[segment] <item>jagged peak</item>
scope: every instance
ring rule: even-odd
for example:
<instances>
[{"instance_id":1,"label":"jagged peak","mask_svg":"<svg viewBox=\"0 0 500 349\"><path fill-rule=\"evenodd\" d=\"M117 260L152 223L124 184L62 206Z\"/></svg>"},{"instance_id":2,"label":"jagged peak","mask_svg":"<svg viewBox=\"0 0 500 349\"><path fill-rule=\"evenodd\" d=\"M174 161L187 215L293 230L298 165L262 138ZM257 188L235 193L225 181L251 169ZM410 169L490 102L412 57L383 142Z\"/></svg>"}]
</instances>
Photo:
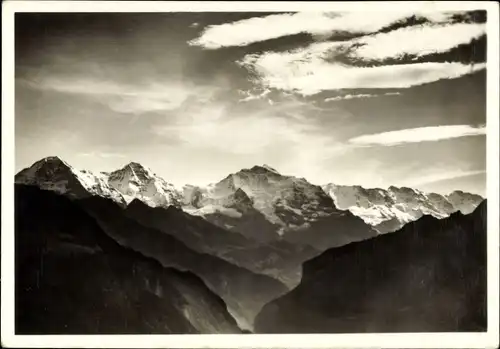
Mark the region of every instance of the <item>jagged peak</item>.
<instances>
[{"instance_id":1,"label":"jagged peak","mask_svg":"<svg viewBox=\"0 0 500 349\"><path fill-rule=\"evenodd\" d=\"M260 173L258 174L265 173L269 173L280 174L279 172L270 166L265 164L261 165L256 165L249 169L244 169L243 171L255 173Z\"/></svg>"},{"instance_id":2,"label":"jagged peak","mask_svg":"<svg viewBox=\"0 0 500 349\"><path fill-rule=\"evenodd\" d=\"M377 187L364 187L360 185L342 184L330 183L326 183L328 184L321 185L321 188L326 189L334 189L332 188L339 189L352 189L367 192L373 192L375 191L381 193L385 193L390 189L385 189ZM397 190L399 188L393 187Z\"/></svg>"},{"instance_id":3,"label":"jagged peak","mask_svg":"<svg viewBox=\"0 0 500 349\"><path fill-rule=\"evenodd\" d=\"M56 156L48 156L40 160L43 161L57 161L64 162L60 157Z\"/></svg>"},{"instance_id":4,"label":"jagged peak","mask_svg":"<svg viewBox=\"0 0 500 349\"><path fill-rule=\"evenodd\" d=\"M465 192L461 190L454 190L454 191L447 195L445 196L448 197L455 195L459 195L462 196L466 195L470 196L481 197L482 199L482 196L478 194L467 192Z\"/></svg>"},{"instance_id":5,"label":"jagged peak","mask_svg":"<svg viewBox=\"0 0 500 349\"><path fill-rule=\"evenodd\" d=\"M270 166L266 164L263 164L262 167L263 168L269 171L274 172L278 174L280 173L277 170Z\"/></svg>"},{"instance_id":6,"label":"jagged peak","mask_svg":"<svg viewBox=\"0 0 500 349\"><path fill-rule=\"evenodd\" d=\"M131 161L119 169L112 172L110 173L113 174L127 172L132 172L136 174L142 174L150 176L154 176L155 174L147 167L137 162L133 161Z\"/></svg>"},{"instance_id":7,"label":"jagged peak","mask_svg":"<svg viewBox=\"0 0 500 349\"><path fill-rule=\"evenodd\" d=\"M66 162L59 157L55 156L48 156L37 161L31 165L31 166L20 171L16 176L25 175L29 175L29 174L33 175L43 168L47 169L50 168L60 168L71 169L72 167Z\"/></svg>"},{"instance_id":8,"label":"jagged peak","mask_svg":"<svg viewBox=\"0 0 500 349\"><path fill-rule=\"evenodd\" d=\"M403 186L399 187L394 186L390 185L388 189L390 191L407 192L411 192L415 193L416 191L415 189L408 187Z\"/></svg>"},{"instance_id":9,"label":"jagged peak","mask_svg":"<svg viewBox=\"0 0 500 349\"><path fill-rule=\"evenodd\" d=\"M48 156L36 162L35 165L38 164L43 164L47 163L54 164L63 164L69 167L70 167L68 163L57 156Z\"/></svg>"},{"instance_id":10,"label":"jagged peak","mask_svg":"<svg viewBox=\"0 0 500 349\"><path fill-rule=\"evenodd\" d=\"M123 170L131 170L135 172L150 172L150 170L146 167L139 163L134 161L133 161L131 162L130 162L123 167Z\"/></svg>"},{"instance_id":11,"label":"jagged peak","mask_svg":"<svg viewBox=\"0 0 500 349\"><path fill-rule=\"evenodd\" d=\"M133 161L132 161L125 166L126 167L130 167L135 169L135 168L139 169L143 169L147 168L145 167L141 164L137 162Z\"/></svg>"}]
</instances>

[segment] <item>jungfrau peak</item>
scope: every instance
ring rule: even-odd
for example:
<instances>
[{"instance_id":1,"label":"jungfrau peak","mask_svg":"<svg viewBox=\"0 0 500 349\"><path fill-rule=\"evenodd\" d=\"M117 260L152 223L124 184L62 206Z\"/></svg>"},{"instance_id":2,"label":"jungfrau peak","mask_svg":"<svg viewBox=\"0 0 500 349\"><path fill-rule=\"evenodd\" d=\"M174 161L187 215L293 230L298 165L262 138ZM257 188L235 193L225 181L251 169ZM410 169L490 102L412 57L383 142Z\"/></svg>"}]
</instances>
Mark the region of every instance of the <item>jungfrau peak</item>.
<instances>
[{"instance_id":1,"label":"jungfrau peak","mask_svg":"<svg viewBox=\"0 0 500 349\"><path fill-rule=\"evenodd\" d=\"M197 205L190 204L185 208L193 214L203 215L216 212L223 214L241 215L249 206L261 213L270 223L283 227L292 228L315 220L319 217L328 215L337 211L332 202L331 198L323 192L321 188L308 182L304 179L283 175L273 168L267 165L257 166L241 170L228 176L219 182L210 185L205 188L197 188ZM289 217L301 216L300 222L292 222ZM195 192L192 186L185 189L191 194ZM239 203L239 207L235 207L235 201ZM232 211L228 208L234 208L237 212Z\"/></svg>"}]
</instances>

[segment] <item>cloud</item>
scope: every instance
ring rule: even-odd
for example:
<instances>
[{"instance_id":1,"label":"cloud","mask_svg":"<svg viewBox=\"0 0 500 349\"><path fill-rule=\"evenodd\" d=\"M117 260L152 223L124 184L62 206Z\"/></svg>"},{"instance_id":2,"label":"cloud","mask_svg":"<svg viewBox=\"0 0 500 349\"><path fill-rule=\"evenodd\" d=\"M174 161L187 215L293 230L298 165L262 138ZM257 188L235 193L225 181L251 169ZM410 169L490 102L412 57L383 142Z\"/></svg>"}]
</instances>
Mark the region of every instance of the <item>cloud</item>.
<instances>
[{"instance_id":1,"label":"cloud","mask_svg":"<svg viewBox=\"0 0 500 349\"><path fill-rule=\"evenodd\" d=\"M361 45L350 53L350 57L368 60L380 60L399 57L406 54L410 55L421 56L434 53L440 53L445 52L463 43L466 43L485 34L485 24L473 24L459 23L457 24L441 26L425 25L421 25L401 28L387 33L382 33L353 40L351 43Z\"/></svg>"},{"instance_id":2,"label":"cloud","mask_svg":"<svg viewBox=\"0 0 500 349\"><path fill-rule=\"evenodd\" d=\"M327 102L331 102L344 100L348 100L362 98L375 98L381 96L393 96L400 95L400 93L398 92L389 92L382 95L376 94L354 94L356 95L348 94L343 96L339 96L327 98L323 101Z\"/></svg>"},{"instance_id":3,"label":"cloud","mask_svg":"<svg viewBox=\"0 0 500 349\"><path fill-rule=\"evenodd\" d=\"M461 178L474 176L486 173L486 170L467 171L461 170L453 170L447 171L434 173L422 176L417 177L412 180L404 182L408 186L421 186L434 183Z\"/></svg>"},{"instance_id":4,"label":"cloud","mask_svg":"<svg viewBox=\"0 0 500 349\"><path fill-rule=\"evenodd\" d=\"M303 95L311 95L328 90L364 88L407 88L444 79L456 78L485 68L486 64L467 65L459 63L442 63L432 62L364 67L350 66L335 62L329 62L324 59L335 53L335 49L341 49L346 43L316 43L305 49L282 53L272 52L248 55L238 62L242 66L257 75L255 82L265 87L288 91L294 91Z\"/></svg>"},{"instance_id":5,"label":"cloud","mask_svg":"<svg viewBox=\"0 0 500 349\"><path fill-rule=\"evenodd\" d=\"M469 125L447 125L445 126L438 126L424 127L394 131L385 132L381 133L361 136L350 139L348 143L360 146L371 146L375 145L386 146L392 146L410 143L414 143L443 140L468 136L486 135L486 126L477 127L473 127Z\"/></svg>"},{"instance_id":6,"label":"cloud","mask_svg":"<svg viewBox=\"0 0 500 349\"><path fill-rule=\"evenodd\" d=\"M54 91L61 93L74 94L90 97L99 102L105 104L111 109L120 113L126 113L139 114L144 112L148 112L174 110L178 108L190 97L195 96L198 98L207 100L214 92L215 88L194 86L184 83L170 82L151 82L147 84L140 84L136 85L126 84L122 84L112 81L108 81L78 77L43 77L36 80L25 80L20 82L32 88Z\"/></svg>"},{"instance_id":7,"label":"cloud","mask_svg":"<svg viewBox=\"0 0 500 349\"><path fill-rule=\"evenodd\" d=\"M262 52L246 55L236 63L247 69L253 77L253 82L263 88L273 88L309 95L328 90L366 88L406 88L445 79L455 78L486 68L485 63L467 65L457 62L412 62L407 56L415 58L437 53L443 53L485 35L485 24L473 23L450 23L450 14L437 13L425 24L408 26L344 41L332 41L316 42L306 47L284 52ZM359 13L338 14L328 18L344 29L353 30L357 27L361 33L380 26L384 22L392 21L399 16L407 17L401 13L391 12L389 17L376 18L380 23L371 29L372 21L366 21L366 12L363 19L364 23L360 23ZM382 62L390 58L402 61L385 65L363 66L359 63L374 61ZM244 20L248 24L255 19ZM267 32L259 29L257 33Z\"/></svg>"},{"instance_id":8,"label":"cloud","mask_svg":"<svg viewBox=\"0 0 500 349\"><path fill-rule=\"evenodd\" d=\"M248 102L254 100L259 100L265 98L271 91L270 89L266 89L260 93L254 94L249 91L243 91L239 90L238 92L246 97L243 98L238 101L241 102ZM268 101L271 101L269 98Z\"/></svg>"},{"instance_id":9,"label":"cloud","mask_svg":"<svg viewBox=\"0 0 500 349\"><path fill-rule=\"evenodd\" d=\"M293 100L289 102L277 102L273 105L255 105L250 109L241 104L236 110L225 104L213 104L191 108L176 115L177 120L172 124L155 125L152 130L155 134L167 138L176 138L180 141L177 149L188 149L197 152L201 151L237 159L257 159L261 162L268 162L281 169L286 173L300 173L304 175L315 175L327 159L347 150L345 144L336 141L336 137L324 132L323 126L317 123L313 123L303 115L313 110L311 106L300 104Z\"/></svg>"},{"instance_id":10,"label":"cloud","mask_svg":"<svg viewBox=\"0 0 500 349\"><path fill-rule=\"evenodd\" d=\"M274 117L261 112L255 112L251 115L236 115L225 105L217 105L213 104L208 106L194 109L177 115L177 122L168 125L154 126L153 132L160 135L171 137L176 137L184 144L194 148L207 149L216 149L220 151L242 154L250 154L258 152L277 141L292 141L300 138L300 129L296 124L292 124L284 118Z\"/></svg>"},{"instance_id":11,"label":"cloud","mask_svg":"<svg viewBox=\"0 0 500 349\"><path fill-rule=\"evenodd\" d=\"M245 46L253 43L301 33L308 33L314 35L323 35L337 32L372 33L408 17L415 15L426 18L431 21L436 22L448 21L452 14L440 12L415 13L414 11L380 11L371 15L365 12L331 13L305 12L269 15L264 17L258 17L217 25L212 25L205 28L199 37L188 42L190 45L199 46L208 49L218 49L223 47L240 46Z\"/></svg>"},{"instance_id":12,"label":"cloud","mask_svg":"<svg viewBox=\"0 0 500 349\"><path fill-rule=\"evenodd\" d=\"M327 98L323 101L328 102L344 100L348 100L362 98L373 98L379 96L375 94L358 94L354 95L348 94L343 96L339 96L328 98Z\"/></svg>"}]
</instances>

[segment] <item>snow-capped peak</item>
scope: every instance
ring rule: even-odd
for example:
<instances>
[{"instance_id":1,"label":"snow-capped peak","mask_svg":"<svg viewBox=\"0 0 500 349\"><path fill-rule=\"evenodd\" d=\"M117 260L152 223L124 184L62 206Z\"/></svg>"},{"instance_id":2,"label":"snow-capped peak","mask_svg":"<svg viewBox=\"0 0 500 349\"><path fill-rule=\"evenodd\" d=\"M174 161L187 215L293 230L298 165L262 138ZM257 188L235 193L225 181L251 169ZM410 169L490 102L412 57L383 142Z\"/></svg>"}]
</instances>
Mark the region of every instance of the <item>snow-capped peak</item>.
<instances>
[{"instance_id":1,"label":"snow-capped peak","mask_svg":"<svg viewBox=\"0 0 500 349\"><path fill-rule=\"evenodd\" d=\"M51 156L38 161L28 168L23 170L17 174L15 179L16 183L35 185L43 189L50 190L76 198L81 198L96 195L112 199L124 207L134 199L138 199L153 207L160 206L165 207L172 206L180 206L182 201L182 192L146 167L137 162L132 162L113 172L102 172L95 174L90 171L75 169L66 162L55 156Z\"/></svg>"},{"instance_id":2,"label":"snow-capped peak","mask_svg":"<svg viewBox=\"0 0 500 349\"><path fill-rule=\"evenodd\" d=\"M84 198L89 196L96 195L111 199L124 206L125 201L121 194L108 186L106 176L100 173L96 175L89 171L85 170L78 170L69 165L68 163L56 156L50 156L36 162L32 166L21 171L15 176L15 182L21 184L36 185L42 189L54 191L75 198Z\"/></svg>"},{"instance_id":3,"label":"snow-capped peak","mask_svg":"<svg viewBox=\"0 0 500 349\"><path fill-rule=\"evenodd\" d=\"M397 230L406 223L413 221L424 215L431 215L437 218L443 218L449 216L452 212L460 211L465 214L472 212L483 199L479 196L458 191L446 196L435 193L425 193L417 189L391 186L387 190L381 189L366 189L359 186L349 186L330 184L323 186L323 190L330 195L339 209L347 210L363 219L367 223L373 226L381 233Z\"/></svg>"},{"instance_id":4,"label":"snow-capped peak","mask_svg":"<svg viewBox=\"0 0 500 349\"><path fill-rule=\"evenodd\" d=\"M264 164L262 165L256 165L249 169L245 169L241 171L248 172L250 172L256 174L267 174L272 173L278 175L280 175L280 173L269 165Z\"/></svg>"},{"instance_id":5,"label":"snow-capped peak","mask_svg":"<svg viewBox=\"0 0 500 349\"><path fill-rule=\"evenodd\" d=\"M179 206L182 200L182 196L180 191L176 189L173 185L167 182L162 178L158 176L148 168L136 162L131 162L122 168L110 173L108 179L109 185L114 188L122 194L128 203L135 199L139 199L150 206L155 207L159 206L163 207L167 207L171 205Z\"/></svg>"},{"instance_id":6,"label":"snow-capped peak","mask_svg":"<svg viewBox=\"0 0 500 349\"><path fill-rule=\"evenodd\" d=\"M71 166L57 156L49 156L38 161L28 168L24 169L17 174L15 179L17 183L22 182L26 184L36 184L37 179L47 179L54 175L60 176L67 173L71 172Z\"/></svg>"},{"instance_id":7,"label":"snow-capped peak","mask_svg":"<svg viewBox=\"0 0 500 349\"><path fill-rule=\"evenodd\" d=\"M313 221L318 217L328 215L335 211L331 198L319 187L309 183L305 179L282 175L268 165L264 165L243 169L228 176L219 182L211 185L193 196L193 190L189 191L190 195L196 198L196 212L202 212L204 207L209 207L213 210L226 211L229 207L239 210L240 214L250 206L265 216L269 222L284 226L288 225L288 217L293 215L295 217L303 217L302 221ZM236 197L242 197L242 202L235 208L233 203ZM187 201L193 203L192 199Z\"/></svg>"},{"instance_id":8,"label":"snow-capped peak","mask_svg":"<svg viewBox=\"0 0 500 349\"><path fill-rule=\"evenodd\" d=\"M146 181L150 179L156 175L148 168L136 162L130 162L121 168L110 173L109 175L111 180L115 181L117 180L121 180L125 178L136 181Z\"/></svg>"}]
</instances>

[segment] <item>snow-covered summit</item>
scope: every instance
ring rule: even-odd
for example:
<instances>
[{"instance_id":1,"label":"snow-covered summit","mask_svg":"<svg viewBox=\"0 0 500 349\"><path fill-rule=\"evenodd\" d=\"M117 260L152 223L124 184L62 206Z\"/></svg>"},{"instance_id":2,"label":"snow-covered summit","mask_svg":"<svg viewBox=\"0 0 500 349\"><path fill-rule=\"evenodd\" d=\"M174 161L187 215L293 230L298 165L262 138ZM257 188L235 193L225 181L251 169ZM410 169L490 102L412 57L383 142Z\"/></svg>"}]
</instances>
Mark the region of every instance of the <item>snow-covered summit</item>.
<instances>
[{"instance_id":1,"label":"snow-covered summit","mask_svg":"<svg viewBox=\"0 0 500 349\"><path fill-rule=\"evenodd\" d=\"M300 215L302 223L313 221L318 217L329 215L336 210L330 197L319 187L312 184L301 178L283 175L268 165L263 165L241 170L228 176L220 181L210 185L205 188L187 189L192 197L196 197L196 207L192 208L191 213L203 215L214 212L229 213L228 208L232 208L238 211L238 214L243 214L250 206L265 216L268 221L283 227L289 227L290 223L287 217ZM239 202L236 207L234 201ZM193 202L193 199L187 201Z\"/></svg>"},{"instance_id":2,"label":"snow-covered summit","mask_svg":"<svg viewBox=\"0 0 500 349\"><path fill-rule=\"evenodd\" d=\"M268 165L264 164L262 165L256 165L249 169L244 169L240 171L255 173L253 174L268 174L272 173L273 174L280 175L280 173L275 169Z\"/></svg>"},{"instance_id":3,"label":"snow-covered summit","mask_svg":"<svg viewBox=\"0 0 500 349\"><path fill-rule=\"evenodd\" d=\"M129 204L134 199L138 199L153 207L167 207L171 205L179 207L182 200L181 193L171 184L167 182L162 178L158 176L148 168L136 162L131 162L122 168L110 173L108 179L109 185L121 193Z\"/></svg>"},{"instance_id":4,"label":"snow-covered summit","mask_svg":"<svg viewBox=\"0 0 500 349\"><path fill-rule=\"evenodd\" d=\"M55 156L51 156L36 162L30 167L19 172L15 179L16 183L35 185L43 189L50 190L76 198L83 198L96 195L111 199L124 207L134 199L138 199L153 207L159 206L166 207L171 205L179 206L183 196L174 186L158 176L148 168L136 162L131 162L122 168L112 172L93 173L87 170L79 170L74 168L66 162Z\"/></svg>"},{"instance_id":5,"label":"snow-covered summit","mask_svg":"<svg viewBox=\"0 0 500 349\"><path fill-rule=\"evenodd\" d=\"M111 199L115 201L121 205L125 205L125 201L122 195L107 184L107 176L101 173L95 174L89 171L76 169L63 160L56 156L50 156L35 162L32 166L21 171L15 176L15 182L20 184L35 185L45 190L49 190L75 198L83 198L96 195Z\"/></svg>"},{"instance_id":6,"label":"snow-covered summit","mask_svg":"<svg viewBox=\"0 0 500 349\"><path fill-rule=\"evenodd\" d=\"M461 211L464 214L468 214L472 213L477 206L483 199L482 197L476 194L467 193L460 190L456 190L446 196L446 200L452 204L456 209Z\"/></svg>"},{"instance_id":7,"label":"snow-covered summit","mask_svg":"<svg viewBox=\"0 0 500 349\"><path fill-rule=\"evenodd\" d=\"M179 189L156 174L149 168L137 162L131 162L112 172L93 173L89 171L76 169L57 156L50 156L35 162L32 166L21 171L15 177L16 183L35 185L43 189L50 190L76 198L83 198L96 195L112 199L124 207L137 198L151 207L178 207L189 213L205 217L226 228L237 227L239 223L233 219L239 219L246 224L244 229L254 226L257 221L266 220L260 229L284 231L291 229L299 229L323 218L349 211L382 233L396 230L405 224L426 215L443 218L457 211L467 214L473 211L483 199L478 195L457 191L445 196L434 193L425 193L416 189L392 186L387 189L369 189L358 186L347 186L331 184L320 187L309 183L306 179L283 175L268 165L258 165L232 173L220 181L204 187L186 185Z\"/></svg>"},{"instance_id":8,"label":"snow-covered summit","mask_svg":"<svg viewBox=\"0 0 500 349\"><path fill-rule=\"evenodd\" d=\"M360 186L350 186L331 184L323 185L324 191L330 195L334 201L337 208L344 210L348 210L359 217L382 233L398 230L406 223L416 220L424 215L429 215L439 218L445 218L457 211L467 214L472 212L480 203L484 199L477 195L457 191L447 196L435 193L425 193L419 190L411 188L390 186L387 190L377 188L373 189L366 189Z\"/></svg>"}]
</instances>

